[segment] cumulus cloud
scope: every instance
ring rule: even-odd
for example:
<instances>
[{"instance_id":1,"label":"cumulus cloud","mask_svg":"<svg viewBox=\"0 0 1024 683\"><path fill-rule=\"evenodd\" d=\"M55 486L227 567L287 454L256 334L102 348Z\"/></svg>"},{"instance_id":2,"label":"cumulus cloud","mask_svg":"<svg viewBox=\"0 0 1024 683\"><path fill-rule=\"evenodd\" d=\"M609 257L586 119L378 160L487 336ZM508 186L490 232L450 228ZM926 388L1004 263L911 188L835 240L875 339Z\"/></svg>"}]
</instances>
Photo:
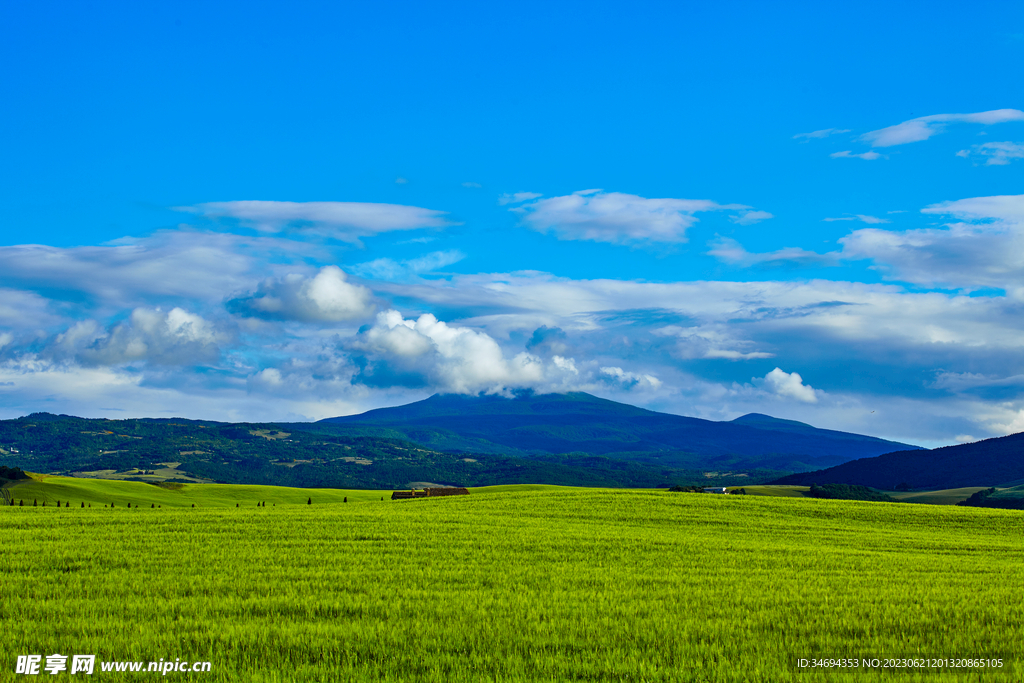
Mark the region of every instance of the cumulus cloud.
<instances>
[{"instance_id":1,"label":"cumulus cloud","mask_svg":"<svg viewBox=\"0 0 1024 683\"><path fill-rule=\"evenodd\" d=\"M802 376L795 372L789 374L777 367L759 380L755 379L755 384L759 384L769 391L781 397L794 399L806 403L818 403L818 397L815 391L811 386L803 384Z\"/></svg>"},{"instance_id":2,"label":"cumulus cloud","mask_svg":"<svg viewBox=\"0 0 1024 683\"><path fill-rule=\"evenodd\" d=\"M881 224L890 223L890 220L867 215L857 214L858 215L839 217L831 217L825 218L822 220L826 222L847 221L852 221L857 220L869 224Z\"/></svg>"},{"instance_id":3,"label":"cumulus cloud","mask_svg":"<svg viewBox=\"0 0 1024 683\"><path fill-rule=\"evenodd\" d=\"M830 158L856 158L869 161L878 159L884 156L874 151L870 151L858 154L854 153L850 150L845 150L830 154Z\"/></svg>"},{"instance_id":4,"label":"cumulus cloud","mask_svg":"<svg viewBox=\"0 0 1024 683\"><path fill-rule=\"evenodd\" d=\"M1024 121L1024 112L1016 109L1002 109L968 114L942 114L920 117L903 122L899 124L863 134L860 138L875 147L888 147L926 140L944 131L948 123L973 123L987 125L1013 121Z\"/></svg>"},{"instance_id":5,"label":"cumulus cloud","mask_svg":"<svg viewBox=\"0 0 1024 683\"><path fill-rule=\"evenodd\" d=\"M729 218L734 223L741 225L749 225L775 217L771 213L764 211L747 211Z\"/></svg>"},{"instance_id":6,"label":"cumulus cloud","mask_svg":"<svg viewBox=\"0 0 1024 683\"><path fill-rule=\"evenodd\" d=\"M721 205L709 200L669 199L651 199L628 194L598 190L584 190L568 195L534 201L511 210L519 213L525 225L540 232L552 231L562 240L586 240L619 244L644 243L677 243L686 241L686 230L698 220L694 214L699 212L723 210L741 210L749 208L741 205Z\"/></svg>"},{"instance_id":7,"label":"cumulus cloud","mask_svg":"<svg viewBox=\"0 0 1024 683\"><path fill-rule=\"evenodd\" d=\"M537 356L523 351L508 359L495 339L485 333L465 327L451 326L430 314L421 315L415 320L406 320L398 311L389 310L378 314L376 324L362 332L347 346L351 351L363 353L360 380L366 384L428 386L452 393L474 394L479 392L502 393L517 387L533 387L545 384L547 374L554 370L576 375L576 369L571 360L559 358L558 362L547 365Z\"/></svg>"},{"instance_id":8,"label":"cumulus cloud","mask_svg":"<svg viewBox=\"0 0 1024 683\"><path fill-rule=\"evenodd\" d=\"M279 233L287 230L313 233L352 243L359 243L359 238L391 231L425 228L442 228L454 225L446 217L446 212L413 206L378 203L344 202L250 201L211 202L188 207L176 207L180 210L215 219L227 218L238 220L244 225L269 233Z\"/></svg>"},{"instance_id":9,"label":"cumulus cloud","mask_svg":"<svg viewBox=\"0 0 1024 683\"><path fill-rule=\"evenodd\" d=\"M529 192L518 192L516 193L505 193L500 196L498 200L498 205L503 205L519 203L541 197L543 195L539 193Z\"/></svg>"},{"instance_id":10,"label":"cumulus cloud","mask_svg":"<svg viewBox=\"0 0 1024 683\"><path fill-rule=\"evenodd\" d=\"M138 308L132 311L128 319L106 330L93 320L83 320L56 336L47 350L47 355L58 360L72 360L88 366L129 364L142 361L157 365L189 366L216 362L221 353L220 344L230 340L230 335L218 330L214 324L200 316L177 307L165 312L160 309Z\"/></svg>"},{"instance_id":11,"label":"cumulus cloud","mask_svg":"<svg viewBox=\"0 0 1024 683\"><path fill-rule=\"evenodd\" d=\"M969 150L965 149L957 152L956 156L966 158L973 154L986 158L985 165L1009 165L1013 159L1024 158L1024 145L1006 141L1004 142L990 142L972 146Z\"/></svg>"},{"instance_id":12,"label":"cumulus cloud","mask_svg":"<svg viewBox=\"0 0 1024 683\"><path fill-rule=\"evenodd\" d=\"M436 251L413 259L397 261L389 258L382 258L350 267L352 272L360 277L392 281L403 281L417 276L455 263L465 258L465 254L458 250Z\"/></svg>"},{"instance_id":13,"label":"cumulus cloud","mask_svg":"<svg viewBox=\"0 0 1024 683\"><path fill-rule=\"evenodd\" d=\"M793 136L793 139L803 139L804 143L811 139L819 139L826 138L832 135L847 133L852 132L848 129L844 129L828 128L807 133L797 134Z\"/></svg>"},{"instance_id":14,"label":"cumulus cloud","mask_svg":"<svg viewBox=\"0 0 1024 683\"><path fill-rule=\"evenodd\" d=\"M278 278L267 278L262 281L253 295L232 300L228 304L229 310L238 315L280 320L292 320L313 323L335 323L362 318L372 314L374 307L372 293L368 288L348 282L345 274L338 266L324 266L315 276L294 273Z\"/></svg>"}]
</instances>

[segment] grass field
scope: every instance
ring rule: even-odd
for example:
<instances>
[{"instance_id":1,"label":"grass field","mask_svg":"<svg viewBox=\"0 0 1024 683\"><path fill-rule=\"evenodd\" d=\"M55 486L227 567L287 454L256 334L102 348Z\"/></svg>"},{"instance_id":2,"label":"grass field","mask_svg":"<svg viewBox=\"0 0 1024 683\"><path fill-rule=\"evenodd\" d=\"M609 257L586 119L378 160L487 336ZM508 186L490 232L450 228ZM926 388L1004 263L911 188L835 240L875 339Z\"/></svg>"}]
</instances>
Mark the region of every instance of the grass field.
<instances>
[{"instance_id":1,"label":"grass field","mask_svg":"<svg viewBox=\"0 0 1024 683\"><path fill-rule=\"evenodd\" d=\"M267 506L306 504L311 497L318 504L341 503L346 497L351 502L371 501L390 498L392 490L366 490L314 489L253 485L203 484L174 484L159 486L147 483L33 474L33 479L13 482L4 487L17 506L22 500L29 506L35 501L55 506L58 501L78 507L84 502L87 506L100 507L111 505L118 507L159 505L163 507L228 507L239 505L255 507L257 502L266 502Z\"/></svg>"},{"instance_id":2,"label":"grass field","mask_svg":"<svg viewBox=\"0 0 1024 683\"><path fill-rule=\"evenodd\" d=\"M196 660L212 662L208 674L170 673L170 679L205 681L743 681L890 680L892 672L796 673L794 657L895 656L1004 657L1003 671L898 674L900 681L1020 681L1024 624L1018 589L1024 582L1024 516L1014 511L756 496L721 496L651 491L492 487L458 498L380 502L380 493L291 490L275 494L264 487L200 487L191 496L210 496L200 508L167 503L162 507L22 507L0 507L5 549L0 558L5 593L0 618L7 677L19 654L96 654L99 660ZM155 675L97 672L91 680L151 680ZM19 485L38 491L70 484L46 480ZM131 483L77 480L127 490ZM98 502L114 493L94 488Z\"/></svg>"},{"instance_id":3,"label":"grass field","mask_svg":"<svg viewBox=\"0 0 1024 683\"><path fill-rule=\"evenodd\" d=\"M731 491L742 487L748 495L779 497L806 497L805 493L810 490L810 486L780 485L753 485L755 486L735 487L729 487Z\"/></svg>"},{"instance_id":4,"label":"grass field","mask_svg":"<svg viewBox=\"0 0 1024 683\"><path fill-rule=\"evenodd\" d=\"M906 502L945 505L954 505L969 498L972 494L980 490L984 490L985 487L967 487L965 488L947 489L931 491L912 491L908 492L892 491L885 491L886 494L898 500Z\"/></svg>"}]
</instances>

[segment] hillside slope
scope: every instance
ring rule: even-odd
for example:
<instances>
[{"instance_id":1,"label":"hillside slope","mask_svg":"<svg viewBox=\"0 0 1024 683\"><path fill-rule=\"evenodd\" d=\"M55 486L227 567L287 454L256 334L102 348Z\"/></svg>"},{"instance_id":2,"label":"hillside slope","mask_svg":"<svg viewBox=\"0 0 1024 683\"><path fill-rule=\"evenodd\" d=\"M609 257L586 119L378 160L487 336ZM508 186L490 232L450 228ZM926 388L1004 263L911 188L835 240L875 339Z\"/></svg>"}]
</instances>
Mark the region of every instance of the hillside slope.
<instances>
[{"instance_id":1,"label":"hillside slope","mask_svg":"<svg viewBox=\"0 0 1024 683\"><path fill-rule=\"evenodd\" d=\"M315 425L288 426L269 424L199 422L180 419L145 419L107 420L38 413L22 418L0 421L0 466L52 474L72 474L78 477L182 484L212 482L236 484L373 489L407 487L412 481L459 485L556 484L572 486L667 487L678 483L717 485L760 483L778 477L783 471L710 472L651 465L590 455L545 455L529 459L496 453L445 453L402 439L317 433Z\"/></svg>"},{"instance_id":2,"label":"hillside slope","mask_svg":"<svg viewBox=\"0 0 1024 683\"><path fill-rule=\"evenodd\" d=\"M577 392L564 394L526 395L516 397L437 395L410 405L374 410L358 415L330 418L314 424L317 429L332 427L336 433L404 438L435 449L520 454L587 452L614 458L677 467L752 467L804 471L907 448L907 445L866 436L816 428L802 423L752 413L730 422L718 422L651 411Z\"/></svg>"},{"instance_id":3,"label":"hillside slope","mask_svg":"<svg viewBox=\"0 0 1024 683\"><path fill-rule=\"evenodd\" d=\"M912 488L939 489L997 486L1024 479L1024 433L930 450L898 451L871 458L860 459L823 470L789 475L773 483L800 485L835 483L840 484L855 484L892 490L904 483Z\"/></svg>"}]
</instances>

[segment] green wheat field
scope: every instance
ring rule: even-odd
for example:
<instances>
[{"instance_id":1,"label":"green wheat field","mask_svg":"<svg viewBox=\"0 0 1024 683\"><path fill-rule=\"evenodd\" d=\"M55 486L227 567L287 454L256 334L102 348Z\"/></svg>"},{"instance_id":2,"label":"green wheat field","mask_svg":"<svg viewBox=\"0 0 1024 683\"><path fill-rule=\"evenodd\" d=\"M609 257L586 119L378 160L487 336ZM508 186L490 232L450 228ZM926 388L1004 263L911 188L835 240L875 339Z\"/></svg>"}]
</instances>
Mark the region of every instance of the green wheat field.
<instances>
[{"instance_id":1,"label":"green wheat field","mask_svg":"<svg viewBox=\"0 0 1024 683\"><path fill-rule=\"evenodd\" d=\"M1024 647L1024 517L1018 511L815 499L527 486L475 488L469 496L391 502L388 491L331 491L251 486L184 485L171 490L140 483L50 478L16 485L7 492L26 506L0 507L2 533L0 631L5 657L2 680L32 680L12 673L18 654L96 654L98 660L199 660L212 662L209 673L101 673L36 677L51 680L351 681L1019 681ZM978 672L797 671L797 657L1003 657L1003 669Z\"/></svg>"}]
</instances>

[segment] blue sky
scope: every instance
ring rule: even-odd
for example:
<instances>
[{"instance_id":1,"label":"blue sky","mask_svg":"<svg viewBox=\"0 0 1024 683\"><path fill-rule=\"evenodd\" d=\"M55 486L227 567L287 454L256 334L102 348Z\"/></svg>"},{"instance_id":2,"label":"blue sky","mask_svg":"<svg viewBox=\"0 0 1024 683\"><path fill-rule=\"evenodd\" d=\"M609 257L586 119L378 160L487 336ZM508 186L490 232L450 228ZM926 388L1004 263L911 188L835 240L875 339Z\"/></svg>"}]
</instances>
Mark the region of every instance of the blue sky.
<instances>
[{"instance_id":1,"label":"blue sky","mask_svg":"<svg viewBox=\"0 0 1024 683\"><path fill-rule=\"evenodd\" d=\"M659 410L720 420L754 411L932 446L1024 430L1024 111L1024 8L1018 3L597 3L288 3L65 4L8 2L0 10L0 79L6 104L0 110L0 416L11 417L41 410L91 416L177 416L230 420L314 419L416 400L437 392L583 391Z\"/></svg>"}]
</instances>

